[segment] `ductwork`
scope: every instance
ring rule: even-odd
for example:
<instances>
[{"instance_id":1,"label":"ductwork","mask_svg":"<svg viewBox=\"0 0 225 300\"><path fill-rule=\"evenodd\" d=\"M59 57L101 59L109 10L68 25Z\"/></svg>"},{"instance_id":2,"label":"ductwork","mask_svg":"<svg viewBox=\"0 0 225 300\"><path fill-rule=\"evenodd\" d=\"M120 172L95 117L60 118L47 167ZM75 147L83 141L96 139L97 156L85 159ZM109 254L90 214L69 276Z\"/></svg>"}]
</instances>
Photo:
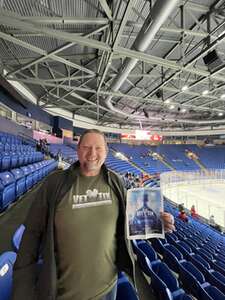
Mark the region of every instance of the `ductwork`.
<instances>
[{"instance_id":1,"label":"ductwork","mask_svg":"<svg viewBox=\"0 0 225 300\"><path fill-rule=\"evenodd\" d=\"M168 17L176 7L180 0L158 0L155 4L147 18L144 23L138 35L131 48L134 50L143 52L147 49L162 25L166 21ZM118 91L127 78L129 74L135 66L139 59L126 58L122 67L120 71L113 81L110 88L114 91ZM121 114L127 117L132 117L130 115L114 107L111 102L112 96L106 98L105 102L108 108L114 112ZM138 116L132 116L135 120ZM138 119L142 119L139 116Z\"/></svg>"},{"instance_id":2,"label":"ductwork","mask_svg":"<svg viewBox=\"0 0 225 300\"><path fill-rule=\"evenodd\" d=\"M150 44L153 40L156 34L172 12L176 7L180 1L178 0L158 0L155 4L147 18L144 23L138 35L131 48L132 49L137 51L144 52L148 48ZM127 78L129 74L135 66L139 59L126 58L122 67L120 71L113 81L110 87L111 91L118 91ZM225 120L216 120L200 121L188 119L181 119L167 118L163 119L162 117L150 116L149 120L155 120L168 122L172 122L176 121L177 123L190 124L204 125L211 124L224 124ZM112 111L125 117L147 122L147 120L144 116L140 116L128 114L119 109L115 108L111 102L112 96L108 96L105 100L106 106Z\"/></svg>"}]
</instances>

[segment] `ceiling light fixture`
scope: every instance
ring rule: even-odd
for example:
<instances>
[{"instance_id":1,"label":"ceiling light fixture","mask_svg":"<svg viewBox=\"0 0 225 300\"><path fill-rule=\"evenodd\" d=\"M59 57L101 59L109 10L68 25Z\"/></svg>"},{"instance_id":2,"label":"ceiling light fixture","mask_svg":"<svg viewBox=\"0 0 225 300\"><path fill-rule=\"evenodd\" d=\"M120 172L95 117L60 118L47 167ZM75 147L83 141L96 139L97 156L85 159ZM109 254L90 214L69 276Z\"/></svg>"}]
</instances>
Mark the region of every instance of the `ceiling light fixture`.
<instances>
[{"instance_id":1,"label":"ceiling light fixture","mask_svg":"<svg viewBox=\"0 0 225 300\"><path fill-rule=\"evenodd\" d=\"M184 91L188 90L188 86L186 85L185 84L182 88L182 91Z\"/></svg>"},{"instance_id":2,"label":"ceiling light fixture","mask_svg":"<svg viewBox=\"0 0 225 300\"><path fill-rule=\"evenodd\" d=\"M184 107L182 110L181 108L181 112L184 113L187 111Z\"/></svg>"},{"instance_id":3,"label":"ceiling light fixture","mask_svg":"<svg viewBox=\"0 0 225 300\"><path fill-rule=\"evenodd\" d=\"M209 90L204 90L202 93L202 95L207 95L209 92Z\"/></svg>"},{"instance_id":4,"label":"ceiling light fixture","mask_svg":"<svg viewBox=\"0 0 225 300\"><path fill-rule=\"evenodd\" d=\"M222 99L225 99L225 94L223 94L219 97Z\"/></svg>"},{"instance_id":5,"label":"ceiling light fixture","mask_svg":"<svg viewBox=\"0 0 225 300\"><path fill-rule=\"evenodd\" d=\"M170 103L170 99L166 99L164 102L165 104L169 104Z\"/></svg>"},{"instance_id":6,"label":"ceiling light fixture","mask_svg":"<svg viewBox=\"0 0 225 300\"><path fill-rule=\"evenodd\" d=\"M219 116L223 116L224 113L223 112L219 112L218 115Z\"/></svg>"},{"instance_id":7,"label":"ceiling light fixture","mask_svg":"<svg viewBox=\"0 0 225 300\"><path fill-rule=\"evenodd\" d=\"M175 108L176 107L172 104L172 106L171 104L169 108L171 109L171 110Z\"/></svg>"}]
</instances>

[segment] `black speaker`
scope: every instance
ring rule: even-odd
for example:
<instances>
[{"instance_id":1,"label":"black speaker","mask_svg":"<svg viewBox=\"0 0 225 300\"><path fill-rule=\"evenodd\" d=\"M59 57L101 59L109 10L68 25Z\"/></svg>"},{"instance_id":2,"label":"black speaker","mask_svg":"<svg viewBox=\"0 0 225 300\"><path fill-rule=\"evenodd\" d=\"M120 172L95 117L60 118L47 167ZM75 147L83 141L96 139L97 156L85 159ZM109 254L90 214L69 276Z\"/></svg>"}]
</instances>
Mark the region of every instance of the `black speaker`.
<instances>
[{"instance_id":1,"label":"black speaker","mask_svg":"<svg viewBox=\"0 0 225 300\"><path fill-rule=\"evenodd\" d=\"M149 114L148 113L146 110L147 109L143 109L144 116L147 118L149 118Z\"/></svg>"},{"instance_id":2,"label":"black speaker","mask_svg":"<svg viewBox=\"0 0 225 300\"><path fill-rule=\"evenodd\" d=\"M162 98L163 97L163 93L162 90L157 90L155 94L157 97L158 98Z\"/></svg>"},{"instance_id":3,"label":"black speaker","mask_svg":"<svg viewBox=\"0 0 225 300\"><path fill-rule=\"evenodd\" d=\"M206 66L208 67L209 71L212 71L219 67L222 63L222 61L218 55L216 51L217 50L209 51L207 55L203 57L203 60Z\"/></svg>"}]
</instances>

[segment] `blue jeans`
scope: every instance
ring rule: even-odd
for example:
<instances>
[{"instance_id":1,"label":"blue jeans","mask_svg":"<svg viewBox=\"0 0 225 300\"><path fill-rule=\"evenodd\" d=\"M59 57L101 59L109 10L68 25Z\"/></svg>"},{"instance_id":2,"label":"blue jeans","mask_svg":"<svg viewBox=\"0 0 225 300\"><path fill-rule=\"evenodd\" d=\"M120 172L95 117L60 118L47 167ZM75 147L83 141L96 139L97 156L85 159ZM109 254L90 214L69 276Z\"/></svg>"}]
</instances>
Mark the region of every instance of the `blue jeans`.
<instances>
[{"instance_id":1,"label":"blue jeans","mask_svg":"<svg viewBox=\"0 0 225 300\"><path fill-rule=\"evenodd\" d=\"M105 296L103 296L101 300L116 300L117 290L117 282L112 289L112 290L108 292Z\"/></svg>"}]
</instances>

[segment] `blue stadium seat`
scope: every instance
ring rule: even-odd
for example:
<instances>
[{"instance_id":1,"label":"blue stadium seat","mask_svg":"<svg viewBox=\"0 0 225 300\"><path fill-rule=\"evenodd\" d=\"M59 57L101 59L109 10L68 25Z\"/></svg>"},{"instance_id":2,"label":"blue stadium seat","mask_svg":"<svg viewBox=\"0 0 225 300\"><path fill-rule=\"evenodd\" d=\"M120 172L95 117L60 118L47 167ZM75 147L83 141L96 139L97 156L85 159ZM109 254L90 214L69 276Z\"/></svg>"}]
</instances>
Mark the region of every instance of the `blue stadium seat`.
<instances>
[{"instance_id":1,"label":"blue stadium seat","mask_svg":"<svg viewBox=\"0 0 225 300\"><path fill-rule=\"evenodd\" d=\"M163 255L164 251L164 245L170 245L168 244L166 239L153 238L152 240L151 238L151 244L156 252L162 255Z\"/></svg>"},{"instance_id":2,"label":"blue stadium seat","mask_svg":"<svg viewBox=\"0 0 225 300\"><path fill-rule=\"evenodd\" d=\"M12 241L13 247L16 253L17 252L18 252L20 244L25 228L25 227L22 223L16 230L13 236Z\"/></svg>"},{"instance_id":3,"label":"blue stadium seat","mask_svg":"<svg viewBox=\"0 0 225 300\"><path fill-rule=\"evenodd\" d=\"M132 242L133 250L137 258L137 261L142 271L148 276L150 276L149 271L149 269L146 264L146 255L138 246L136 240L132 240Z\"/></svg>"},{"instance_id":4,"label":"blue stadium seat","mask_svg":"<svg viewBox=\"0 0 225 300\"><path fill-rule=\"evenodd\" d=\"M16 253L12 252L4 252L0 257L0 299L3 300L10 300L12 288L12 279L13 269L13 265L16 259Z\"/></svg>"},{"instance_id":5,"label":"blue stadium seat","mask_svg":"<svg viewBox=\"0 0 225 300\"><path fill-rule=\"evenodd\" d=\"M179 268L180 262L184 261L183 255L182 254L175 246L171 245L165 245L164 247L163 260L169 267L172 270L177 273L179 273Z\"/></svg>"},{"instance_id":6,"label":"blue stadium seat","mask_svg":"<svg viewBox=\"0 0 225 300\"><path fill-rule=\"evenodd\" d=\"M10 153L4 152L0 154L0 171L2 171L9 170L10 168L11 162L11 158L9 154Z\"/></svg>"},{"instance_id":7,"label":"blue stadium seat","mask_svg":"<svg viewBox=\"0 0 225 300\"><path fill-rule=\"evenodd\" d=\"M10 157L11 155L11 160L10 169L12 169L18 167L19 163L18 157L17 153L13 152L13 154L11 151Z\"/></svg>"},{"instance_id":8,"label":"blue stadium seat","mask_svg":"<svg viewBox=\"0 0 225 300\"><path fill-rule=\"evenodd\" d=\"M160 260L159 260L155 251L149 243L145 241L137 241L137 245L140 250L146 255L151 263L152 266L154 264L160 262Z\"/></svg>"},{"instance_id":9,"label":"blue stadium seat","mask_svg":"<svg viewBox=\"0 0 225 300\"><path fill-rule=\"evenodd\" d=\"M22 170L18 168L16 169L14 169L10 171L13 175L16 181L16 197L18 197L25 193L26 191L26 187L25 176Z\"/></svg>"},{"instance_id":10,"label":"blue stadium seat","mask_svg":"<svg viewBox=\"0 0 225 300\"><path fill-rule=\"evenodd\" d=\"M8 205L16 199L16 188L15 179L13 175L10 172L6 171L0 173L0 210L4 210Z\"/></svg>"},{"instance_id":11,"label":"blue stadium seat","mask_svg":"<svg viewBox=\"0 0 225 300\"><path fill-rule=\"evenodd\" d=\"M119 275L117 283L117 293L116 300L138 300L138 298L134 289L130 282L129 282L127 278L123 273L119 273Z\"/></svg>"},{"instance_id":12,"label":"blue stadium seat","mask_svg":"<svg viewBox=\"0 0 225 300\"><path fill-rule=\"evenodd\" d=\"M180 264L180 268L179 277L182 282L184 287L189 291L197 298L201 300L225 300L225 295L221 292L216 287L212 286L207 282L206 283L205 278L201 272L190 262L187 262L187 261Z\"/></svg>"},{"instance_id":13,"label":"blue stadium seat","mask_svg":"<svg viewBox=\"0 0 225 300\"><path fill-rule=\"evenodd\" d=\"M33 184L33 176L32 171L28 166L25 166L21 167L21 169L23 172L25 176L26 188L27 191L32 188Z\"/></svg>"},{"instance_id":14,"label":"blue stadium seat","mask_svg":"<svg viewBox=\"0 0 225 300\"><path fill-rule=\"evenodd\" d=\"M172 273L166 264L162 262L157 264L151 265L150 261L146 258L146 262L148 267L149 267L149 271L151 279L151 286L155 293L157 298L157 300L171 300L192 299L187 295L185 294L184 290L179 287L179 285L178 281L174 275Z\"/></svg>"}]
</instances>

